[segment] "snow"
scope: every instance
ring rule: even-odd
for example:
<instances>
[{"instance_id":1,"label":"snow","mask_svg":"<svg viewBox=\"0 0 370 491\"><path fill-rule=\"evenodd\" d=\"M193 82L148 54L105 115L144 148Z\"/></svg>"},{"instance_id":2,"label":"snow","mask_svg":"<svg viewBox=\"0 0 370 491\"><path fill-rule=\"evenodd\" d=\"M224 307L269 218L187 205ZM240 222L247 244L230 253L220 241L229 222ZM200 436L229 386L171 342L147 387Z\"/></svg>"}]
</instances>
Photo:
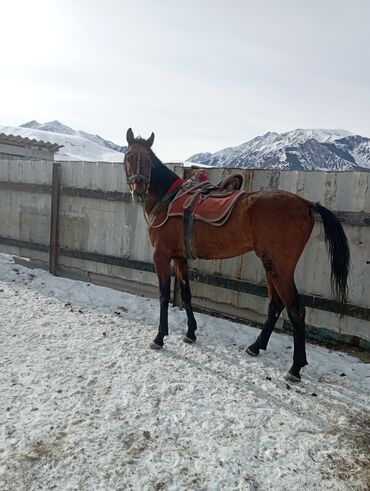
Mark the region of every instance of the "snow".
<instances>
[{"instance_id":1,"label":"snow","mask_svg":"<svg viewBox=\"0 0 370 491\"><path fill-rule=\"evenodd\" d=\"M294 145L305 142L310 139L314 139L321 143L324 142L332 142L337 139L352 135L352 133L346 130L342 129L303 129L299 128L294 130L283 133L279 136L281 140L285 140L287 145Z\"/></svg>"},{"instance_id":2,"label":"snow","mask_svg":"<svg viewBox=\"0 0 370 491\"><path fill-rule=\"evenodd\" d=\"M70 161L94 161L123 162L124 157L124 153L106 147L103 143L110 144L111 142L104 140L100 137L87 134L83 132L76 132L71 135L69 130L75 131L58 122L53 122L43 125L48 131L35 129L33 124L31 127L24 127L0 126L0 133L15 135L35 139L40 141L53 143L64 146L55 155L55 160ZM37 122L30 122L37 124Z\"/></svg>"},{"instance_id":3,"label":"snow","mask_svg":"<svg viewBox=\"0 0 370 491\"><path fill-rule=\"evenodd\" d=\"M357 164L366 169L370 170L370 139L363 137L359 135L354 135L351 137L342 139L337 142L338 147L343 149L351 154Z\"/></svg>"},{"instance_id":4,"label":"snow","mask_svg":"<svg viewBox=\"0 0 370 491\"><path fill-rule=\"evenodd\" d=\"M246 356L245 347L255 339L258 329L197 313L198 342L190 346L182 342L186 316L180 308L169 308L170 335L163 350L154 352L147 348L156 331L159 311L157 301L53 276L42 270L31 270L15 264L10 256L0 255L1 360L0 365L0 490L61 489L140 490L366 490L369 476L369 443L370 367L354 357L308 344L309 365L303 371L303 382L298 385L287 384L282 378L292 361L292 337L274 333L268 351L257 358Z\"/></svg>"}]
</instances>

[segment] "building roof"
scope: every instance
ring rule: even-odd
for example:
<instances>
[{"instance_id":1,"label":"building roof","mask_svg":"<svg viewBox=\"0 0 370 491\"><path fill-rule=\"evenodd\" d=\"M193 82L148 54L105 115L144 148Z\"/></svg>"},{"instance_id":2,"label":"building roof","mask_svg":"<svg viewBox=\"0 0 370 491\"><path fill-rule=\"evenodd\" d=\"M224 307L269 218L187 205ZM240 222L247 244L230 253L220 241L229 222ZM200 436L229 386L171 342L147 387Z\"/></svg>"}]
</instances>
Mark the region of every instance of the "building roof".
<instances>
[{"instance_id":1,"label":"building roof","mask_svg":"<svg viewBox=\"0 0 370 491\"><path fill-rule=\"evenodd\" d=\"M31 139L17 135L8 134L0 133L0 143L5 143L11 145L22 147L37 147L38 149L42 149L47 150L54 153L64 146L60 145L49 142L45 142L41 140Z\"/></svg>"}]
</instances>

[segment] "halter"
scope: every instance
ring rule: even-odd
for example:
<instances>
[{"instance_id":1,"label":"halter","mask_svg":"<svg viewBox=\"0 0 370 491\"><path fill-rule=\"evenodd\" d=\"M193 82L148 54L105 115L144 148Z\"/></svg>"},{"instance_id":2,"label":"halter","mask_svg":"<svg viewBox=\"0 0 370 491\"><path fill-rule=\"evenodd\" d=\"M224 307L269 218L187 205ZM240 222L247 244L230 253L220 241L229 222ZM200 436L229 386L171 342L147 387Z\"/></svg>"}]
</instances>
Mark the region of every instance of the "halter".
<instances>
[{"instance_id":1,"label":"halter","mask_svg":"<svg viewBox=\"0 0 370 491\"><path fill-rule=\"evenodd\" d=\"M129 176L127 172L127 165L126 160L128 151L125 155L124 162L127 181L128 184L131 190L131 184L138 180L138 182L143 181L145 184L145 195L147 195L151 177L151 171L152 165L150 161L149 173L147 177L145 175L141 173L140 164L140 154L138 151L137 156L136 169L136 173Z\"/></svg>"}]
</instances>

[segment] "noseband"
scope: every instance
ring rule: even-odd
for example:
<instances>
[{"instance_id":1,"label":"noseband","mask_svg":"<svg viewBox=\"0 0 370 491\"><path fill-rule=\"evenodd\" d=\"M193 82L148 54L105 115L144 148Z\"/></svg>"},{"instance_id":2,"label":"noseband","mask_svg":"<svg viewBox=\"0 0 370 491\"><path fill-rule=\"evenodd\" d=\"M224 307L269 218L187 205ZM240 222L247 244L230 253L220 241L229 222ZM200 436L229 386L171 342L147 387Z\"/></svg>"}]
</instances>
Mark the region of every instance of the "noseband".
<instances>
[{"instance_id":1,"label":"noseband","mask_svg":"<svg viewBox=\"0 0 370 491\"><path fill-rule=\"evenodd\" d=\"M127 164L126 160L128 151L125 155L125 157L124 162L127 180L127 182L130 188L132 183L141 181L145 183L145 194L147 195L150 182L151 174L151 168L152 166L150 161L150 163L148 176L146 176L141 172L140 163L141 165L140 158L140 154L138 151L137 156L136 169L136 173L129 176L127 172Z\"/></svg>"}]
</instances>

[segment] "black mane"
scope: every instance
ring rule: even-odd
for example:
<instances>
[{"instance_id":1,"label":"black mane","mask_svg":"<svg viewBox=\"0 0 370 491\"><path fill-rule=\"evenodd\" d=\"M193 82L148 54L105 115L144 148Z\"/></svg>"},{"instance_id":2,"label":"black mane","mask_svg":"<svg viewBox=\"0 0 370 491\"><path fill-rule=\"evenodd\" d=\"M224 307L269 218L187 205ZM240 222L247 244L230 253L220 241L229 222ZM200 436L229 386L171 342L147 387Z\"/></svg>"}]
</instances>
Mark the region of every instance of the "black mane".
<instances>
[{"instance_id":1,"label":"black mane","mask_svg":"<svg viewBox=\"0 0 370 491\"><path fill-rule=\"evenodd\" d=\"M176 173L171 170L164 164L161 161L154 153L150 148L149 150L149 154L152 168L151 171L150 190L157 195L159 199L163 197L166 192L169 188L175 181L178 177Z\"/></svg>"}]
</instances>

